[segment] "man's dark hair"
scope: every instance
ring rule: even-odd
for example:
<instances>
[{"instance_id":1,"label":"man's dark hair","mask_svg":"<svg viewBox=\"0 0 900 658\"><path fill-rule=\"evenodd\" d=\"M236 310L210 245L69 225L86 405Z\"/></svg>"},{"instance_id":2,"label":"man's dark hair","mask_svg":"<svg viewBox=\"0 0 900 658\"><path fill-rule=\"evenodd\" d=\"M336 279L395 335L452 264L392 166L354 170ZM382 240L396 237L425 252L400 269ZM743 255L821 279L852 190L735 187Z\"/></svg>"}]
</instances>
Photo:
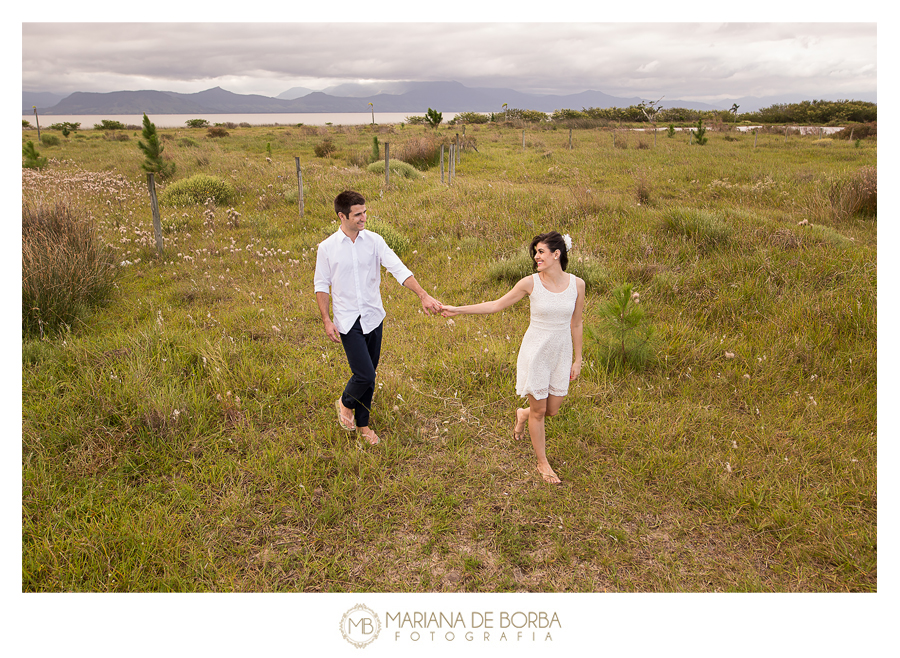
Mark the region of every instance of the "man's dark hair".
<instances>
[{"instance_id":1,"label":"man's dark hair","mask_svg":"<svg viewBox=\"0 0 900 658\"><path fill-rule=\"evenodd\" d=\"M558 250L560 251L560 263L563 271L566 270L568 261L567 248L563 237L556 231L551 231L537 236L533 239L529 247L529 252L532 259L532 266L535 271L537 266L534 260L536 252L536 248L539 243L544 243L551 252Z\"/></svg>"},{"instance_id":2,"label":"man's dark hair","mask_svg":"<svg viewBox=\"0 0 900 658\"><path fill-rule=\"evenodd\" d=\"M334 201L334 209L337 214L343 214L349 218L351 207L355 205L365 205L365 200L363 196L357 192L350 190L346 190L337 195Z\"/></svg>"}]
</instances>

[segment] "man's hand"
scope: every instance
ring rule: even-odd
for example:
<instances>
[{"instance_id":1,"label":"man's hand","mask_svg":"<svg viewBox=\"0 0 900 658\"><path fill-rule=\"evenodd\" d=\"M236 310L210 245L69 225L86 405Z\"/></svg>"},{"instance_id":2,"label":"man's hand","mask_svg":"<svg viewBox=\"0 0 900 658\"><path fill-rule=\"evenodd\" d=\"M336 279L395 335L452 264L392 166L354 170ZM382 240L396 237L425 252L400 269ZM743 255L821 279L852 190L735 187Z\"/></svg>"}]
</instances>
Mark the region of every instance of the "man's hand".
<instances>
[{"instance_id":1,"label":"man's hand","mask_svg":"<svg viewBox=\"0 0 900 658\"><path fill-rule=\"evenodd\" d=\"M340 339L337 328L331 320L329 319L323 321L326 335L332 342L336 343L340 343Z\"/></svg>"},{"instance_id":2,"label":"man's hand","mask_svg":"<svg viewBox=\"0 0 900 658\"><path fill-rule=\"evenodd\" d=\"M439 314L444 306L440 302L426 293L420 298L424 310L428 314L434 313Z\"/></svg>"}]
</instances>

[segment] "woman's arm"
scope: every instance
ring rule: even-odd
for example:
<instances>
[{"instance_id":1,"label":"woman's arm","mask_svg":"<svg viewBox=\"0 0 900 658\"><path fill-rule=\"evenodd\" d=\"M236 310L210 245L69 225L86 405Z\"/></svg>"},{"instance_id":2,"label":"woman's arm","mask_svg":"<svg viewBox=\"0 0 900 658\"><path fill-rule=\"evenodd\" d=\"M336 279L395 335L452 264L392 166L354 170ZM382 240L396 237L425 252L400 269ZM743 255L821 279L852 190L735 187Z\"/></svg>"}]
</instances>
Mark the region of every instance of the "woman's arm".
<instances>
[{"instance_id":1,"label":"woman's arm","mask_svg":"<svg viewBox=\"0 0 900 658\"><path fill-rule=\"evenodd\" d=\"M586 287L584 281L580 278L576 279L577 293L577 299L571 322L571 330L574 354L573 362L570 373L570 381L576 379L580 374L582 363L583 331L583 310L585 302L585 293Z\"/></svg>"},{"instance_id":2,"label":"woman's arm","mask_svg":"<svg viewBox=\"0 0 900 658\"><path fill-rule=\"evenodd\" d=\"M512 289L499 299L472 305L467 305L458 307L446 305L443 306L442 315L449 318L457 315L468 314L492 314L503 310L516 303L526 296L530 294L533 288L533 279L529 276L518 281Z\"/></svg>"}]
</instances>

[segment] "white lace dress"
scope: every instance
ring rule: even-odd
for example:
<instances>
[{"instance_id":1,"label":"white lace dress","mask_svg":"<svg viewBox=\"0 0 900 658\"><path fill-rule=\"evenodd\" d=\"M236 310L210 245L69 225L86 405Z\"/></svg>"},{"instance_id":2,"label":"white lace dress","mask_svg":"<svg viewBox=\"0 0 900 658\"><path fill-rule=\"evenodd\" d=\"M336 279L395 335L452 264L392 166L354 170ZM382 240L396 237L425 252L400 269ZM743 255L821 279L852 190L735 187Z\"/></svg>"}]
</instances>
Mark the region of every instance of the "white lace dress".
<instances>
[{"instance_id":1,"label":"white lace dress","mask_svg":"<svg viewBox=\"0 0 900 658\"><path fill-rule=\"evenodd\" d=\"M530 394L536 399L546 399L548 395L565 396L568 391L573 349L571 330L571 322L577 299L576 277L570 274L569 286L559 294L546 290L536 272L533 276L534 286L530 298L530 324L523 338L517 360L517 395L524 397Z\"/></svg>"}]
</instances>

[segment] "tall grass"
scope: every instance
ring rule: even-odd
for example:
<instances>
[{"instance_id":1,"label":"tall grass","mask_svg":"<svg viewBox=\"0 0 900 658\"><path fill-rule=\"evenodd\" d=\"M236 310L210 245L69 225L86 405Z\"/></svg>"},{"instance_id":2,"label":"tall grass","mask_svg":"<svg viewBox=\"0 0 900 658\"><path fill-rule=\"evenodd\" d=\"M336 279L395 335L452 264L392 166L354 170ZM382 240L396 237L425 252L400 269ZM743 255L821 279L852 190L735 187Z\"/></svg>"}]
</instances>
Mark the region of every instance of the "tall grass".
<instances>
[{"instance_id":1,"label":"tall grass","mask_svg":"<svg viewBox=\"0 0 900 658\"><path fill-rule=\"evenodd\" d=\"M157 257L140 154L134 143L86 137L63 142L44 169L22 171L26 203L65 200L74 216L94 219L97 234L118 262L117 295L64 335L22 338L22 589L29 591L689 591L844 592L877 590L877 217L858 213L841 221L831 214L828 181L877 164L876 143L835 141L827 148L794 134L723 135L710 129L705 147L691 146L685 132L645 148L615 148L610 129L578 128L568 149L568 132L546 128L523 144L521 128L467 125L479 149L463 151L451 184L430 168L409 179L369 172L349 160L372 140L368 129L267 127L230 129L226 139L187 129L160 130L182 181L198 173L218 177L234 186L233 211L200 204L161 207L165 252ZM534 235L554 228L574 237L568 269L588 282L584 324L600 328L601 309L621 281L630 281L654 333L652 368L609 368L589 349L561 413L547 422L548 455L564 486L549 489L536 474L531 446L512 440L516 353L529 319L527 301L492 316L427 317L414 295L383 276L383 297L388 316L372 421L383 441L376 449L338 428L332 406L349 373L343 351L325 337L311 290L317 243L336 229L333 196L350 187L366 196L373 227L407 245L403 259L430 294L451 305L494 299L533 270L524 248ZM385 127L393 154L422 127ZM298 214L295 156L302 162L305 213ZM327 137L338 147L324 158L313 151ZM640 197L637 172L646 177L649 200ZM457 129L427 129L439 140ZM811 216L813 197L824 212Z\"/></svg>"},{"instance_id":2,"label":"tall grass","mask_svg":"<svg viewBox=\"0 0 900 658\"><path fill-rule=\"evenodd\" d=\"M42 336L84 320L92 308L107 302L112 295L117 269L113 251L100 241L93 222L83 216L83 211L64 202L48 206L38 202L25 202L22 209L22 333Z\"/></svg>"}]
</instances>

